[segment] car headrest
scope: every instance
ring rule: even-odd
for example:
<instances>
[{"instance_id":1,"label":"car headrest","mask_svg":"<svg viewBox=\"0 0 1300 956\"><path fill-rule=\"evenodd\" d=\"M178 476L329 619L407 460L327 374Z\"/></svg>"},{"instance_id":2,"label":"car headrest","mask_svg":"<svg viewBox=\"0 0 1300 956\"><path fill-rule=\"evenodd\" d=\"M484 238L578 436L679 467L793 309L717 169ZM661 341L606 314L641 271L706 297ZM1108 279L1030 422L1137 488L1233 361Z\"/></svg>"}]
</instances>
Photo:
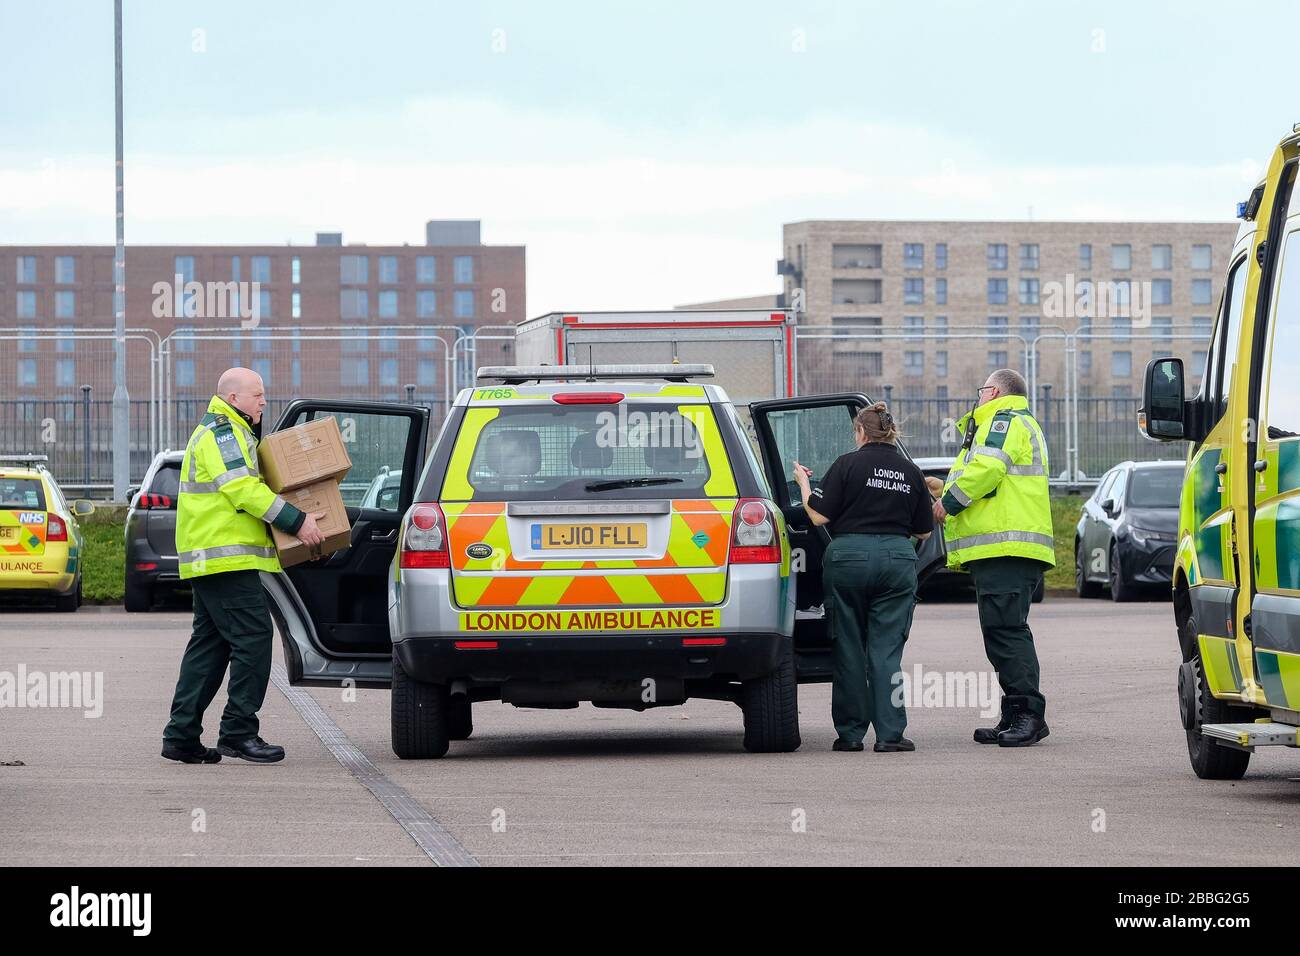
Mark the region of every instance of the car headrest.
<instances>
[{"instance_id":1,"label":"car headrest","mask_svg":"<svg viewBox=\"0 0 1300 956\"><path fill-rule=\"evenodd\" d=\"M497 431L484 438L482 464L498 476L533 476L540 470L542 459L540 439L537 432L523 429Z\"/></svg>"},{"instance_id":2,"label":"car headrest","mask_svg":"<svg viewBox=\"0 0 1300 956\"><path fill-rule=\"evenodd\" d=\"M586 432L579 435L572 444L570 451L570 459L573 466L578 469L607 469L612 465L614 456L613 448L606 444L602 446L597 440L599 432Z\"/></svg>"},{"instance_id":3,"label":"car headrest","mask_svg":"<svg viewBox=\"0 0 1300 956\"><path fill-rule=\"evenodd\" d=\"M643 450L645 463L652 472L675 473L687 473L695 471L698 458L688 457L686 447L654 447L648 444Z\"/></svg>"}]
</instances>

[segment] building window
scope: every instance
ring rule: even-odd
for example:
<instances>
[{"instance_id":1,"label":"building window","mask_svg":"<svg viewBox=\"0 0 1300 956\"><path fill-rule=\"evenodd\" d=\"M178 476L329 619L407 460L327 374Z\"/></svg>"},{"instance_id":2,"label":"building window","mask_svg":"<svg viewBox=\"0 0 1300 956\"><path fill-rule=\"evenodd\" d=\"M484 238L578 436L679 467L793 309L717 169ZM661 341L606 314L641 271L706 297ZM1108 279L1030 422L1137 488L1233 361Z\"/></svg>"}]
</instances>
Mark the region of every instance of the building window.
<instances>
[{"instance_id":1,"label":"building window","mask_svg":"<svg viewBox=\"0 0 1300 956\"><path fill-rule=\"evenodd\" d=\"M417 382L420 387L425 388L429 388L437 385L437 361L432 359L420 359L417 364Z\"/></svg>"},{"instance_id":2,"label":"building window","mask_svg":"<svg viewBox=\"0 0 1300 956\"><path fill-rule=\"evenodd\" d=\"M76 258L71 256L55 256L55 284L76 284Z\"/></svg>"},{"instance_id":3,"label":"building window","mask_svg":"<svg viewBox=\"0 0 1300 956\"><path fill-rule=\"evenodd\" d=\"M1203 376L1206 368L1207 351L1193 351L1192 374L1197 377Z\"/></svg>"},{"instance_id":4,"label":"building window","mask_svg":"<svg viewBox=\"0 0 1300 956\"><path fill-rule=\"evenodd\" d=\"M272 341L269 335L263 332L255 332L252 336L252 347L254 352L259 353L265 353L272 351Z\"/></svg>"},{"instance_id":5,"label":"building window","mask_svg":"<svg viewBox=\"0 0 1300 956\"><path fill-rule=\"evenodd\" d=\"M417 318L432 318L437 316L437 295L435 290L419 290L417 293Z\"/></svg>"},{"instance_id":6,"label":"building window","mask_svg":"<svg viewBox=\"0 0 1300 956\"><path fill-rule=\"evenodd\" d=\"M455 256L453 262L454 282L458 284L465 284L474 282L474 260L472 256Z\"/></svg>"},{"instance_id":7,"label":"building window","mask_svg":"<svg viewBox=\"0 0 1300 956\"><path fill-rule=\"evenodd\" d=\"M987 329L990 342L1005 342L1007 332L1009 328L1009 318L1006 316L989 316L987 320Z\"/></svg>"},{"instance_id":8,"label":"building window","mask_svg":"<svg viewBox=\"0 0 1300 956\"><path fill-rule=\"evenodd\" d=\"M911 376L921 376L924 372L924 351L906 351L904 354L904 374Z\"/></svg>"},{"instance_id":9,"label":"building window","mask_svg":"<svg viewBox=\"0 0 1300 956\"><path fill-rule=\"evenodd\" d=\"M272 281L271 270L271 260L269 256L260 255L250 256L251 262L251 281L258 283L269 283Z\"/></svg>"},{"instance_id":10,"label":"building window","mask_svg":"<svg viewBox=\"0 0 1300 956\"><path fill-rule=\"evenodd\" d=\"M1128 244L1112 244L1111 248L1112 258L1112 269L1121 271L1131 269L1131 246Z\"/></svg>"},{"instance_id":11,"label":"building window","mask_svg":"<svg viewBox=\"0 0 1300 956\"><path fill-rule=\"evenodd\" d=\"M291 386L296 389L301 387L301 360L294 358L291 363Z\"/></svg>"},{"instance_id":12,"label":"building window","mask_svg":"<svg viewBox=\"0 0 1300 956\"><path fill-rule=\"evenodd\" d=\"M301 329L298 327L293 327L289 330L291 333L291 349L293 353L301 353L301 341L300 337Z\"/></svg>"},{"instance_id":13,"label":"building window","mask_svg":"<svg viewBox=\"0 0 1300 956\"><path fill-rule=\"evenodd\" d=\"M195 385L195 365L194 360L189 359L176 360L175 366L176 382L179 387L186 388L193 388Z\"/></svg>"},{"instance_id":14,"label":"building window","mask_svg":"<svg viewBox=\"0 0 1300 956\"><path fill-rule=\"evenodd\" d=\"M339 258L340 266L340 282L344 284L366 284L368 280L368 256L344 255Z\"/></svg>"},{"instance_id":15,"label":"building window","mask_svg":"<svg viewBox=\"0 0 1300 956\"><path fill-rule=\"evenodd\" d=\"M33 387L37 385L37 364L35 359L21 359L16 362L17 374L17 385L20 387Z\"/></svg>"},{"instance_id":16,"label":"building window","mask_svg":"<svg viewBox=\"0 0 1300 956\"><path fill-rule=\"evenodd\" d=\"M194 281L195 265L195 260L193 256L175 256L174 261L174 280L179 287L175 289L176 300L175 305L175 316L194 317L197 313L197 293L186 293L183 286Z\"/></svg>"},{"instance_id":17,"label":"building window","mask_svg":"<svg viewBox=\"0 0 1300 956\"><path fill-rule=\"evenodd\" d=\"M1092 270L1092 248L1091 244L1080 244L1079 249L1079 265L1080 271L1089 272Z\"/></svg>"},{"instance_id":18,"label":"building window","mask_svg":"<svg viewBox=\"0 0 1300 956\"><path fill-rule=\"evenodd\" d=\"M1034 304L1039 304L1039 280L1036 278L1021 278L1019 281L1019 303L1023 305Z\"/></svg>"},{"instance_id":19,"label":"building window","mask_svg":"<svg viewBox=\"0 0 1300 956\"><path fill-rule=\"evenodd\" d=\"M193 256L176 256L174 259L174 269L175 275L179 277L181 283L186 283L194 281L195 267L195 260Z\"/></svg>"},{"instance_id":20,"label":"building window","mask_svg":"<svg viewBox=\"0 0 1300 956\"><path fill-rule=\"evenodd\" d=\"M1172 246L1167 244L1158 244L1151 247L1152 270L1166 271L1172 269Z\"/></svg>"},{"instance_id":21,"label":"building window","mask_svg":"<svg viewBox=\"0 0 1300 956\"><path fill-rule=\"evenodd\" d=\"M61 319L70 319L75 317L76 311L76 292L68 290L57 290L55 294L55 317Z\"/></svg>"},{"instance_id":22,"label":"building window","mask_svg":"<svg viewBox=\"0 0 1300 956\"><path fill-rule=\"evenodd\" d=\"M1128 385L1112 385L1112 399L1132 399L1132 387Z\"/></svg>"},{"instance_id":23,"label":"building window","mask_svg":"<svg viewBox=\"0 0 1300 956\"><path fill-rule=\"evenodd\" d=\"M299 256L293 256L291 262L291 281L293 285L297 285L301 284L301 260Z\"/></svg>"},{"instance_id":24,"label":"building window","mask_svg":"<svg viewBox=\"0 0 1300 956\"><path fill-rule=\"evenodd\" d=\"M380 256L378 261L379 273L379 282L382 284L395 284L399 282L398 264L398 260L396 256Z\"/></svg>"},{"instance_id":25,"label":"building window","mask_svg":"<svg viewBox=\"0 0 1300 956\"><path fill-rule=\"evenodd\" d=\"M259 311L259 319L273 318L272 301L272 295L271 290L259 289L259 297L258 301Z\"/></svg>"},{"instance_id":26,"label":"building window","mask_svg":"<svg viewBox=\"0 0 1300 956\"><path fill-rule=\"evenodd\" d=\"M987 352L988 368L989 372L1000 369L1006 368L1008 364L1008 352L1003 350L997 350Z\"/></svg>"},{"instance_id":27,"label":"building window","mask_svg":"<svg viewBox=\"0 0 1300 956\"><path fill-rule=\"evenodd\" d=\"M457 318L471 318L475 317L475 294L473 290L456 290L454 298L454 316Z\"/></svg>"},{"instance_id":28,"label":"building window","mask_svg":"<svg viewBox=\"0 0 1300 956\"><path fill-rule=\"evenodd\" d=\"M341 361L341 384L346 387L364 387L369 385L369 360L365 358L348 358Z\"/></svg>"},{"instance_id":29,"label":"building window","mask_svg":"<svg viewBox=\"0 0 1300 956\"><path fill-rule=\"evenodd\" d=\"M1212 267L1212 246L1207 244L1194 244L1191 248L1191 268L1195 270L1210 270Z\"/></svg>"},{"instance_id":30,"label":"building window","mask_svg":"<svg viewBox=\"0 0 1300 956\"><path fill-rule=\"evenodd\" d=\"M906 278L903 280L904 288L904 293L903 298L904 304L923 304L924 300L924 280L920 278Z\"/></svg>"},{"instance_id":31,"label":"building window","mask_svg":"<svg viewBox=\"0 0 1300 956\"><path fill-rule=\"evenodd\" d=\"M369 344L370 340L369 335L362 331L349 334L340 340L341 346L341 351L348 352L354 352L367 353L369 349Z\"/></svg>"},{"instance_id":32,"label":"building window","mask_svg":"<svg viewBox=\"0 0 1300 956\"><path fill-rule=\"evenodd\" d=\"M1116 351L1112 353L1112 365L1111 372L1112 376L1118 378L1129 377L1132 372L1132 353L1128 351Z\"/></svg>"},{"instance_id":33,"label":"building window","mask_svg":"<svg viewBox=\"0 0 1300 956\"><path fill-rule=\"evenodd\" d=\"M363 289L340 289L340 315L342 319L364 319L369 317L368 292Z\"/></svg>"},{"instance_id":34,"label":"building window","mask_svg":"<svg viewBox=\"0 0 1300 956\"><path fill-rule=\"evenodd\" d=\"M297 319L301 317L301 294L300 290L294 289L291 294L291 318Z\"/></svg>"},{"instance_id":35,"label":"building window","mask_svg":"<svg viewBox=\"0 0 1300 956\"><path fill-rule=\"evenodd\" d=\"M262 379L264 384L268 386L271 385L273 364L273 360L269 358L257 358L252 361L251 367Z\"/></svg>"},{"instance_id":36,"label":"building window","mask_svg":"<svg viewBox=\"0 0 1300 956\"><path fill-rule=\"evenodd\" d=\"M16 313L18 318L23 319L32 319L36 318L36 292L33 290L21 290L16 293Z\"/></svg>"},{"instance_id":37,"label":"building window","mask_svg":"<svg viewBox=\"0 0 1300 956\"><path fill-rule=\"evenodd\" d=\"M231 258L231 280L237 282L241 281L241 259L238 255Z\"/></svg>"},{"instance_id":38,"label":"building window","mask_svg":"<svg viewBox=\"0 0 1300 956\"><path fill-rule=\"evenodd\" d=\"M933 332L933 341L938 342L946 342L949 324L947 316L937 316L932 320Z\"/></svg>"},{"instance_id":39,"label":"building window","mask_svg":"<svg viewBox=\"0 0 1300 956\"><path fill-rule=\"evenodd\" d=\"M19 330L20 335L18 349L19 352L36 352L38 348L35 328L26 327Z\"/></svg>"},{"instance_id":40,"label":"building window","mask_svg":"<svg viewBox=\"0 0 1300 956\"><path fill-rule=\"evenodd\" d=\"M396 388L398 384L398 360L394 358L385 358L380 361L379 372L379 384L384 387Z\"/></svg>"},{"instance_id":41,"label":"building window","mask_svg":"<svg viewBox=\"0 0 1300 956\"><path fill-rule=\"evenodd\" d=\"M1172 339L1172 316L1154 316L1152 319L1152 337L1157 340L1168 341Z\"/></svg>"},{"instance_id":42,"label":"building window","mask_svg":"<svg viewBox=\"0 0 1300 956\"><path fill-rule=\"evenodd\" d=\"M936 243L934 252L935 260L935 270L946 270L948 265L948 248L946 243Z\"/></svg>"},{"instance_id":43,"label":"building window","mask_svg":"<svg viewBox=\"0 0 1300 956\"><path fill-rule=\"evenodd\" d=\"M1132 334L1132 319L1129 317L1114 316L1111 320L1111 331L1113 340L1122 340L1131 338Z\"/></svg>"},{"instance_id":44,"label":"building window","mask_svg":"<svg viewBox=\"0 0 1300 956\"><path fill-rule=\"evenodd\" d=\"M924 244L916 243L905 243L903 246L903 267L906 269L924 269Z\"/></svg>"},{"instance_id":45,"label":"building window","mask_svg":"<svg viewBox=\"0 0 1300 956\"><path fill-rule=\"evenodd\" d=\"M1020 244L1020 270L1037 270L1039 267L1039 244Z\"/></svg>"},{"instance_id":46,"label":"building window","mask_svg":"<svg viewBox=\"0 0 1300 956\"><path fill-rule=\"evenodd\" d=\"M1093 353L1089 350L1083 350L1079 352L1079 364L1078 366L1080 375L1091 375L1092 371L1092 361Z\"/></svg>"},{"instance_id":47,"label":"building window","mask_svg":"<svg viewBox=\"0 0 1300 956\"><path fill-rule=\"evenodd\" d=\"M397 318L399 313L398 304L398 292L394 290L385 290L378 293L378 314L380 318Z\"/></svg>"},{"instance_id":48,"label":"building window","mask_svg":"<svg viewBox=\"0 0 1300 956\"><path fill-rule=\"evenodd\" d=\"M416 260L416 281L420 284L431 284L436 282L436 257L432 256L419 256Z\"/></svg>"},{"instance_id":49,"label":"building window","mask_svg":"<svg viewBox=\"0 0 1300 956\"><path fill-rule=\"evenodd\" d=\"M1212 283L1210 279L1192 279L1191 304L1196 305L1208 305L1212 303Z\"/></svg>"},{"instance_id":50,"label":"building window","mask_svg":"<svg viewBox=\"0 0 1300 956\"><path fill-rule=\"evenodd\" d=\"M1008 300L1008 281L1005 279L987 279L987 300L988 304L1006 304Z\"/></svg>"},{"instance_id":51,"label":"building window","mask_svg":"<svg viewBox=\"0 0 1300 956\"><path fill-rule=\"evenodd\" d=\"M1212 329L1212 318L1208 316L1196 316L1192 318L1192 333L1198 338L1207 341L1210 337Z\"/></svg>"},{"instance_id":52,"label":"building window","mask_svg":"<svg viewBox=\"0 0 1300 956\"><path fill-rule=\"evenodd\" d=\"M56 361L56 387L68 388L75 387L76 383L76 364L74 359L60 359Z\"/></svg>"},{"instance_id":53,"label":"building window","mask_svg":"<svg viewBox=\"0 0 1300 956\"><path fill-rule=\"evenodd\" d=\"M75 352L75 341L72 327L66 326L59 329L60 336L57 340L56 347L57 352L64 353Z\"/></svg>"},{"instance_id":54,"label":"building window","mask_svg":"<svg viewBox=\"0 0 1300 956\"><path fill-rule=\"evenodd\" d=\"M921 338L924 334L924 316L904 316L905 334L910 338Z\"/></svg>"},{"instance_id":55,"label":"building window","mask_svg":"<svg viewBox=\"0 0 1300 956\"><path fill-rule=\"evenodd\" d=\"M380 330L380 350L386 352L394 352L398 351L398 340L396 336L396 331L392 328L385 328Z\"/></svg>"},{"instance_id":56,"label":"building window","mask_svg":"<svg viewBox=\"0 0 1300 956\"><path fill-rule=\"evenodd\" d=\"M37 281L37 274L36 257L32 256L18 256L16 259L16 282L22 284L35 284Z\"/></svg>"},{"instance_id":57,"label":"building window","mask_svg":"<svg viewBox=\"0 0 1300 956\"><path fill-rule=\"evenodd\" d=\"M1165 279L1157 279L1152 281L1151 292L1151 305L1168 305L1172 304L1172 284L1171 280Z\"/></svg>"},{"instance_id":58,"label":"building window","mask_svg":"<svg viewBox=\"0 0 1300 956\"><path fill-rule=\"evenodd\" d=\"M948 352L944 350L934 352L934 372L936 377L943 378L947 377L948 373Z\"/></svg>"},{"instance_id":59,"label":"building window","mask_svg":"<svg viewBox=\"0 0 1300 956\"><path fill-rule=\"evenodd\" d=\"M174 333L175 349L176 353L192 353L194 350L194 327L187 325L178 325L175 329Z\"/></svg>"},{"instance_id":60,"label":"building window","mask_svg":"<svg viewBox=\"0 0 1300 956\"><path fill-rule=\"evenodd\" d=\"M231 343L230 347L233 355L238 358L242 348L242 333L240 329L231 329Z\"/></svg>"},{"instance_id":61,"label":"building window","mask_svg":"<svg viewBox=\"0 0 1300 956\"><path fill-rule=\"evenodd\" d=\"M935 279L935 303L939 305L947 305L947 279L943 278Z\"/></svg>"},{"instance_id":62,"label":"building window","mask_svg":"<svg viewBox=\"0 0 1300 956\"><path fill-rule=\"evenodd\" d=\"M1008 266L1008 248L1006 244L995 244L991 243L987 245L987 268L990 270L1006 270Z\"/></svg>"}]
</instances>

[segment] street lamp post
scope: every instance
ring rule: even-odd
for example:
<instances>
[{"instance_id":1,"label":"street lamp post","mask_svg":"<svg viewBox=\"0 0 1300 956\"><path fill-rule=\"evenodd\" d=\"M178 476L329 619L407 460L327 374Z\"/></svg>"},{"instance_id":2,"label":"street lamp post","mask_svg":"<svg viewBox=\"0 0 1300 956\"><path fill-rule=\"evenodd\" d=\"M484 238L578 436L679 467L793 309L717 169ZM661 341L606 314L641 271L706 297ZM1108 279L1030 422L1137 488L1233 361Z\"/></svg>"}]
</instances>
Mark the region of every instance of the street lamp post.
<instances>
[{"instance_id":1,"label":"street lamp post","mask_svg":"<svg viewBox=\"0 0 1300 956\"><path fill-rule=\"evenodd\" d=\"M114 0L115 51L115 165L116 187L116 242L114 264L114 315L115 321L114 352L113 433L112 453L113 467L113 500L124 502L130 479L129 424L129 396L126 379L124 220L123 103L122 0Z\"/></svg>"}]
</instances>

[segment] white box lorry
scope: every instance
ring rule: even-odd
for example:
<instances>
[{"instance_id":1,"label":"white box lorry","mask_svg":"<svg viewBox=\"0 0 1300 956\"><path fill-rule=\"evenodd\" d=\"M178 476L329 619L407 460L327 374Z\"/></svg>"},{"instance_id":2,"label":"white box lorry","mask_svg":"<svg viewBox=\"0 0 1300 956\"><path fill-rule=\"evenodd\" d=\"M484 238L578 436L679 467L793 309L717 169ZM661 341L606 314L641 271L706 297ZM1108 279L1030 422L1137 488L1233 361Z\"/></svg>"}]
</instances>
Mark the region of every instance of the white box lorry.
<instances>
[{"instance_id":1,"label":"white box lorry","mask_svg":"<svg viewBox=\"0 0 1300 956\"><path fill-rule=\"evenodd\" d=\"M715 366L714 383L723 387L737 406L764 399L792 397L796 394L795 314L788 310L751 310L611 312L555 312L521 322L516 327L515 352L511 363L523 366L546 365L703 363Z\"/></svg>"}]
</instances>

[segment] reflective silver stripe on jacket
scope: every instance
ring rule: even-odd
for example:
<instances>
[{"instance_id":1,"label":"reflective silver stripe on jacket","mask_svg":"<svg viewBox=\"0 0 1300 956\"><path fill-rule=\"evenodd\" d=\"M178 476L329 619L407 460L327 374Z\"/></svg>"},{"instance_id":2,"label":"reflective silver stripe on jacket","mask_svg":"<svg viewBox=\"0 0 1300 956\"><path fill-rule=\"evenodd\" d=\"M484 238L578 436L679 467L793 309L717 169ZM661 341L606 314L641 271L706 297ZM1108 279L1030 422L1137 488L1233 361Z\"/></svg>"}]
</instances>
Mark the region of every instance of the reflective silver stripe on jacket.
<instances>
[{"instance_id":1,"label":"reflective silver stripe on jacket","mask_svg":"<svg viewBox=\"0 0 1300 956\"><path fill-rule=\"evenodd\" d=\"M251 470L245 466L226 471L210 482L181 482L179 488L181 492L192 494L214 493L219 491L222 486L234 480L251 475Z\"/></svg>"},{"instance_id":2,"label":"reflective silver stripe on jacket","mask_svg":"<svg viewBox=\"0 0 1300 956\"><path fill-rule=\"evenodd\" d=\"M273 522L285 508L287 503L283 498L277 495L271 505L263 515L263 520L269 522Z\"/></svg>"},{"instance_id":3,"label":"reflective silver stripe on jacket","mask_svg":"<svg viewBox=\"0 0 1300 956\"><path fill-rule=\"evenodd\" d=\"M1054 548L1053 536L1034 532L1016 531L1006 531L973 535L945 542L949 552L990 544L1013 542L1029 543L1042 545L1050 549Z\"/></svg>"},{"instance_id":4,"label":"reflective silver stripe on jacket","mask_svg":"<svg viewBox=\"0 0 1300 956\"><path fill-rule=\"evenodd\" d=\"M1046 476L1047 472L1044 462L1044 456L1037 429L1027 422L1023 425L1029 432L1031 451L1031 462L1026 465L1015 464L1011 458L1004 450L985 445L973 446L968 451L964 461L969 462L973 455L980 454L996 458L1005 463L1007 475L1024 476Z\"/></svg>"},{"instance_id":5,"label":"reflective silver stripe on jacket","mask_svg":"<svg viewBox=\"0 0 1300 956\"><path fill-rule=\"evenodd\" d=\"M953 495L953 498L964 507L969 507L973 501L955 482L947 491Z\"/></svg>"},{"instance_id":6,"label":"reflective silver stripe on jacket","mask_svg":"<svg viewBox=\"0 0 1300 956\"><path fill-rule=\"evenodd\" d=\"M247 464L248 458L244 458L246 464L243 470L245 474L260 476L257 460L256 448L253 434L242 421L236 422L228 416L226 422L211 422L195 432L186 448L186 454L189 458L189 472L188 479L189 483L197 485L202 483L196 483L197 464L194 452L198 442L208 433L214 430L222 424L237 424L243 429L247 436L249 448L251 452L252 464Z\"/></svg>"},{"instance_id":7,"label":"reflective silver stripe on jacket","mask_svg":"<svg viewBox=\"0 0 1300 956\"><path fill-rule=\"evenodd\" d=\"M247 555L265 558L272 558L276 556L275 548L269 547L246 545L227 545L178 553L178 557L180 564L185 564L228 557L243 556Z\"/></svg>"}]
</instances>

